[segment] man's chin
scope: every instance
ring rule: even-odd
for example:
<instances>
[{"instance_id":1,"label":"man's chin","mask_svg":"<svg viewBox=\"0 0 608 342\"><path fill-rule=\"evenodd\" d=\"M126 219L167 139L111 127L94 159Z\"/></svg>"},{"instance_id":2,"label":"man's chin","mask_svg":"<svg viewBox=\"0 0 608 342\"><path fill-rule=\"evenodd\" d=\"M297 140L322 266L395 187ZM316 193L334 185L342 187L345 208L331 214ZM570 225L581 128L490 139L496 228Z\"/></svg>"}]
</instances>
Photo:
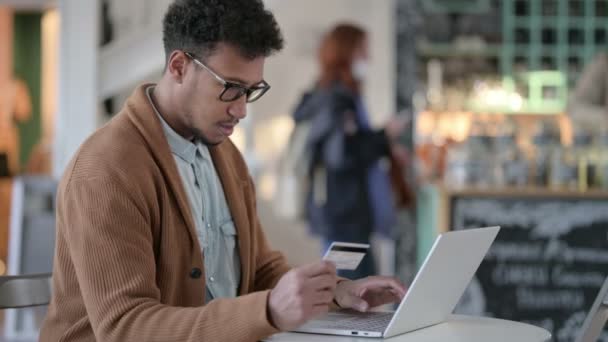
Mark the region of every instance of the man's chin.
<instances>
[{"instance_id":1,"label":"man's chin","mask_svg":"<svg viewBox=\"0 0 608 342\"><path fill-rule=\"evenodd\" d=\"M205 145L211 147L218 145L224 142L228 138L224 136L213 139L211 139L201 134L197 136L198 140Z\"/></svg>"},{"instance_id":2,"label":"man's chin","mask_svg":"<svg viewBox=\"0 0 608 342\"><path fill-rule=\"evenodd\" d=\"M223 141L208 143L206 143L204 144L210 147L216 146L224 142L224 140L221 140Z\"/></svg>"}]
</instances>

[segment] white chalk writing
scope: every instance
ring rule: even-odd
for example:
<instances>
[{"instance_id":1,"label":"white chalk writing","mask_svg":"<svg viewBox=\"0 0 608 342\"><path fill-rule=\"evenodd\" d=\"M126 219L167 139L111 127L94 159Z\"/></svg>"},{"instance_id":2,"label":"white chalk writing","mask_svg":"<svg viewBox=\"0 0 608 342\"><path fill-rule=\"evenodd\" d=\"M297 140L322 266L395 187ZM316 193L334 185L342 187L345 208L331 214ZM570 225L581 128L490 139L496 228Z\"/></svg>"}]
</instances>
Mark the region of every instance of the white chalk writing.
<instances>
[{"instance_id":1,"label":"white chalk writing","mask_svg":"<svg viewBox=\"0 0 608 342\"><path fill-rule=\"evenodd\" d=\"M549 271L546 267L537 265L498 264L493 268L492 275L493 283L500 286L511 285L545 286L549 283L550 277Z\"/></svg>"},{"instance_id":2,"label":"white chalk writing","mask_svg":"<svg viewBox=\"0 0 608 342\"><path fill-rule=\"evenodd\" d=\"M554 286L563 287L571 287L576 288L585 287L598 288L602 286L606 276L599 272L585 272L578 270L567 270L561 265L556 265L552 270L551 278Z\"/></svg>"},{"instance_id":3,"label":"white chalk writing","mask_svg":"<svg viewBox=\"0 0 608 342\"><path fill-rule=\"evenodd\" d=\"M517 308L524 310L553 310L558 309L571 310L580 309L584 304L584 295L583 291L571 290L548 290L542 289L540 290L523 287L517 289L516 294Z\"/></svg>"},{"instance_id":4,"label":"white chalk writing","mask_svg":"<svg viewBox=\"0 0 608 342\"><path fill-rule=\"evenodd\" d=\"M465 219L471 219L491 225L501 225L505 227L519 227L531 230L531 237L542 238L558 237L569 233L575 228L599 223L608 222L608 202L574 201L553 201L536 203L527 201L520 201L508 202L503 200L485 199L458 199L455 205L455 215L453 225L455 229L469 228L465 226Z\"/></svg>"},{"instance_id":5,"label":"white chalk writing","mask_svg":"<svg viewBox=\"0 0 608 342\"><path fill-rule=\"evenodd\" d=\"M515 242L495 241L486 255L486 260L490 260L495 259L499 262L508 260L511 261L526 261L539 260L543 255L543 247L542 243L534 243L521 241Z\"/></svg>"}]
</instances>

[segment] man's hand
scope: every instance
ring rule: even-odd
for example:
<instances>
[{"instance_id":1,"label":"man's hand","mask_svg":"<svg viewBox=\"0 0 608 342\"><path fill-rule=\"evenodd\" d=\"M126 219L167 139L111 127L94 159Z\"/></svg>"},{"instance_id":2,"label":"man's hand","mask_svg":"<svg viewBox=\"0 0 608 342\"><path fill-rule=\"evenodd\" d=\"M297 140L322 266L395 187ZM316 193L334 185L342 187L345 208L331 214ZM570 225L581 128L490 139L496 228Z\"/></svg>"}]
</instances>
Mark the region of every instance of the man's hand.
<instances>
[{"instance_id":1,"label":"man's hand","mask_svg":"<svg viewBox=\"0 0 608 342\"><path fill-rule=\"evenodd\" d=\"M406 127L410 120L410 119L402 115L392 116L388 121L385 126L385 132L388 138L392 140L396 140L404 131Z\"/></svg>"},{"instance_id":2,"label":"man's hand","mask_svg":"<svg viewBox=\"0 0 608 342\"><path fill-rule=\"evenodd\" d=\"M282 331L287 331L295 328L303 324L312 318L322 314L328 312L330 303L333 301L337 279L335 266L330 262L322 261L293 269L287 273L281 278L276 286L270 293L268 302L269 312L269 318L276 328Z\"/></svg>"},{"instance_id":3,"label":"man's hand","mask_svg":"<svg viewBox=\"0 0 608 342\"><path fill-rule=\"evenodd\" d=\"M382 305L387 304L400 302L407 291L403 284L394 278L390 277L373 276L353 281L348 280L338 283L335 292L335 299L339 306L346 309L353 309L361 312L365 312L372 308Z\"/></svg>"},{"instance_id":4,"label":"man's hand","mask_svg":"<svg viewBox=\"0 0 608 342\"><path fill-rule=\"evenodd\" d=\"M394 160L402 167L408 165L409 157L409 152L408 150L403 144L399 143L392 143L390 146L390 152Z\"/></svg>"}]
</instances>

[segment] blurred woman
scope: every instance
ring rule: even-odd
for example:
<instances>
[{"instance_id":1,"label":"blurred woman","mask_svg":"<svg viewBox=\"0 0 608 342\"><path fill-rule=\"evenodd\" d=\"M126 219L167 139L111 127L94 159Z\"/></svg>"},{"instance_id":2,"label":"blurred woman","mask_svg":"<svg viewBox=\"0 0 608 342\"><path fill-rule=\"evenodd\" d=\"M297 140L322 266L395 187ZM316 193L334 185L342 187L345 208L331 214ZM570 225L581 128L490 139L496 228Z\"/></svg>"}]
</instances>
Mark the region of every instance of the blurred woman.
<instances>
[{"instance_id":1,"label":"blurred woman","mask_svg":"<svg viewBox=\"0 0 608 342\"><path fill-rule=\"evenodd\" d=\"M369 58L367 33L361 28L350 24L340 24L327 33L320 46L318 57L320 72L317 83L312 91L304 95L294 114L296 125L306 122L311 125L306 146L311 151L310 178L307 205L307 217L311 230L322 237L325 249L334 241L369 243L371 235L374 230L389 234L395 223L395 212L387 169L382 167L381 159L390 155L393 142L402 132L405 122L397 117L391 119L383 130L373 130L370 125L369 115L361 93L368 71ZM357 270L352 272L341 272L341 276L357 278L375 274L375 265L371 249Z\"/></svg>"}]
</instances>

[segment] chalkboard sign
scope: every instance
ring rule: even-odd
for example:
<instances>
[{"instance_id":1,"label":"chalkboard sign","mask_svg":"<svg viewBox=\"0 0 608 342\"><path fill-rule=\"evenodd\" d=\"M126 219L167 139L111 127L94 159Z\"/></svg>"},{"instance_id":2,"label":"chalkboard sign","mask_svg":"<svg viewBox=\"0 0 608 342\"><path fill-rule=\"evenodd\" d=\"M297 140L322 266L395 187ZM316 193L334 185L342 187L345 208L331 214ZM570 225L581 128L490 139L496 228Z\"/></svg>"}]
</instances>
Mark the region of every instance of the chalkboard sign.
<instances>
[{"instance_id":1,"label":"chalkboard sign","mask_svg":"<svg viewBox=\"0 0 608 342\"><path fill-rule=\"evenodd\" d=\"M500 225L502 228L458 306L456 312L507 319L534 324L552 332L554 341L573 341L596 297L608 273L608 199L591 199L520 197L468 197L463 195L452 197L450 203L451 228L458 229ZM608 329L604 329L600 341L608 342Z\"/></svg>"}]
</instances>

